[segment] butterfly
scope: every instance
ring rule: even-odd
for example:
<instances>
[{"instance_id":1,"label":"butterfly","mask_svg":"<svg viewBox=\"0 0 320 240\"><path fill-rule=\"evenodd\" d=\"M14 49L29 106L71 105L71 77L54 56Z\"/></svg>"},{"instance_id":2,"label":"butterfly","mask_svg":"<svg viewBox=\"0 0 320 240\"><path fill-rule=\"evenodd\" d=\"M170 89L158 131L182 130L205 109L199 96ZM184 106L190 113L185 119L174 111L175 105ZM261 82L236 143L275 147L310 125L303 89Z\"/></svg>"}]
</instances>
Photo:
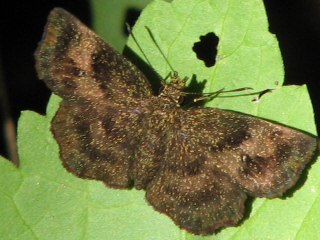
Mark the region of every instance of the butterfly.
<instances>
[{"instance_id":1,"label":"butterfly","mask_svg":"<svg viewBox=\"0 0 320 240\"><path fill-rule=\"evenodd\" d=\"M55 8L50 13L43 38L35 52L37 74L54 93L62 98L59 108L52 121L51 130L59 146L61 159L65 168L78 177L103 181L105 185L112 188L123 189L132 187L146 191L146 200L156 210L167 215L181 228L195 234L209 234L222 227L235 225L243 217L244 203L248 196L273 198L280 196L297 182L301 172L313 155L317 147L317 138L304 132L259 118L233 111L206 107L181 106L187 78L182 79L175 73L172 77L170 83L164 83L159 94L155 95L148 80L133 64L71 14L60 8Z\"/></svg>"}]
</instances>

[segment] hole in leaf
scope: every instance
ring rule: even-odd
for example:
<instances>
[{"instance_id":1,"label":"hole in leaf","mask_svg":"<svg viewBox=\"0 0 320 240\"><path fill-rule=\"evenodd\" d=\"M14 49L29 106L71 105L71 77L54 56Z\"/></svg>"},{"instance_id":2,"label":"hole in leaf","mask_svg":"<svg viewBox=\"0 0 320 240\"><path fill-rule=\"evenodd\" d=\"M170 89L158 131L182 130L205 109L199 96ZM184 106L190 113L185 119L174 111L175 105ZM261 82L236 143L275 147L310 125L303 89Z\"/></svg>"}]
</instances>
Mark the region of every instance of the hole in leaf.
<instances>
[{"instance_id":1,"label":"hole in leaf","mask_svg":"<svg viewBox=\"0 0 320 240\"><path fill-rule=\"evenodd\" d=\"M200 40L201 41L194 43L193 50L196 54L198 59L204 61L206 67L210 67L214 66L217 53L217 47L219 40L219 39L212 31L204 36L200 36Z\"/></svg>"}]
</instances>

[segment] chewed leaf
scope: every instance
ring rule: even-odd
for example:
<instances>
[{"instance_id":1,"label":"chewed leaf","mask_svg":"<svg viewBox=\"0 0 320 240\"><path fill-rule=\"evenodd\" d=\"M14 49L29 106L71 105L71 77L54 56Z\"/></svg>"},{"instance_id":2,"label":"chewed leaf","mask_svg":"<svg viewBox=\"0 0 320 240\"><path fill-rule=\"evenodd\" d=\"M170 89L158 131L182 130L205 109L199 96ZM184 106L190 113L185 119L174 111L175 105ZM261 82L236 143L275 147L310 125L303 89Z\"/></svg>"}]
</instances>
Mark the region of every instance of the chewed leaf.
<instances>
[{"instance_id":1,"label":"chewed leaf","mask_svg":"<svg viewBox=\"0 0 320 240\"><path fill-rule=\"evenodd\" d=\"M319 165L317 161L308 171L304 171L302 181L283 199L271 199L259 198L255 199L251 209L246 208L244 220L236 227L229 227L212 236L196 236L179 229L170 218L153 210L145 201L144 192L133 189L129 191L106 188L101 182L80 179L67 172L62 166L58 153L58 147L49 130L51 118L56 112L60 98L53 96L48 107L48 118L31 112L23 112L19 125L19 146L21 166L18 170L4 159L0 160L0 200L1 204L0 239L51 239L53 235L55 239L207 239L314 239L318 237L317 224L319 220L319 175ZM306 87L293 86L280 88L283 75L283 70L280 53L275 37L268 32L267 20L262 2L249 0L229 3L214 1L176 0L170 4L157 0L147 7L134 29L135 35L157 71L165 77L170 70L158 52L144 27L149 26L161 48L181 77L195 75L199 81L208 80L205 86L204 92L212 92L222 88L233 89L240 87L252 87L258 90L276 87L280 89L264 95L258 103L251 103L252 97L216 98L207 105L248 113L276 121L315 134L312 109ZM219 51L226 52L225 56L218 54L217 59L221 61L211 68L206 68L203 63L192 50L192 45L208 32L215 32L224 42ZM183 25L185 31L179 31ZM129 45L134 48L135 42Z\"/></svg>"}]
</instances>

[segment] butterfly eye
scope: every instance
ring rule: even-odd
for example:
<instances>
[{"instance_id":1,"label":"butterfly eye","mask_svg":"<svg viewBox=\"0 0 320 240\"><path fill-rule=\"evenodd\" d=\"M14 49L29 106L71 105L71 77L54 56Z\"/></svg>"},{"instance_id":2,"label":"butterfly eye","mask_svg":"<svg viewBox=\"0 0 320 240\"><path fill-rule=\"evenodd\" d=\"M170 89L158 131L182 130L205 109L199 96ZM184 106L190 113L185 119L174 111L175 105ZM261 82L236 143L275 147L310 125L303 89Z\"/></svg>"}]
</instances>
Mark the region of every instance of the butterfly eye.
<instances>
[{"instance_id":1,"label":"butterfly eye","mask_svg":"<svg viewBox=\"0 0 320 240\"><path fill-rule=\"evenodd\" d=\"M177 102L179 105L184 101L184 97L186 97L184 95L180 95Z\"/></svg>"}]
</instances>

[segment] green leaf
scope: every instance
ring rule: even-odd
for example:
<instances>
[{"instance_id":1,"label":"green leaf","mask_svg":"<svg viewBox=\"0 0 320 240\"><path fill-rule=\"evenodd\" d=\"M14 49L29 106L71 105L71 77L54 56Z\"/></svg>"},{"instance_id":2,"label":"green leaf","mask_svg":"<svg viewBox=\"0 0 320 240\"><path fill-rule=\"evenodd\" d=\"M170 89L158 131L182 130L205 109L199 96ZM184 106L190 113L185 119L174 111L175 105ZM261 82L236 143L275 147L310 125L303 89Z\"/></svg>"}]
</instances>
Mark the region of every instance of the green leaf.
<instances>
[{"instance_id":1,"label":"green leaf","mask_svg":"<svg viewBox=\"0 0 320 240\"><path fill-rule=\"evenodd\" d=\"M96 0L90 0L93 18L92 21L95 31L102 37L107 40L109 44L119 51L123 51L122 50L126 42L126 36L124 32L124 23L126 16L128 10L134 10L138 12L139 10L144 8L151 0L138 0L140 1L132 0L110 0L106 1Z\"/></svg>"},{"instance_id":2,"label":"green leaf","mask_svg":"<svg viewBox=\"0 0 320 240\"><path fill-rule=\"evenodd\" d=\"M254 199L252 209L246 208L248 217L237 226L224 229L211 236L195 236L179 229L168 217L153 210L144 199L144 192L135 190L116 190L105 187L101 182L80 179L67 172L62 166L58 156L58 147L49 130L51 119L58 106L59 97L53 96L48 106L47 117L29 111L23 112L19 124L18 134L20 161L21 165L17 170L8 160L0 159L0 239L162 239L317 239L320 207L319 197L320 165L317 161L305 172L306 180L301 182L290 195L283 199ZM315 134L315 129L311 103L305 86L281 86L284 74L280 52L275 36L268 32L267 19L262 1L255 0L235 1L203 0L176 0L171 3L158 0L151 3L142 14L134 29L134 33L154 68L162 77L167 76L171 70L145 29L148 26L165 56L181 77L195 75L199 82L206 80L204 92L212 92L222 88L229 89L244 87L253 87L254 91L272 88L277 89L266 94L257 102L252 102L253 96L219 97L207 102L208 106L235 110L270 119ZM213 32L219 37L218 54L215 66L208 69L192 50L193 44L209 32ZM129 41L129 45L137 54L141 55L134 42Z\"/></svg>"}]
</instances>

